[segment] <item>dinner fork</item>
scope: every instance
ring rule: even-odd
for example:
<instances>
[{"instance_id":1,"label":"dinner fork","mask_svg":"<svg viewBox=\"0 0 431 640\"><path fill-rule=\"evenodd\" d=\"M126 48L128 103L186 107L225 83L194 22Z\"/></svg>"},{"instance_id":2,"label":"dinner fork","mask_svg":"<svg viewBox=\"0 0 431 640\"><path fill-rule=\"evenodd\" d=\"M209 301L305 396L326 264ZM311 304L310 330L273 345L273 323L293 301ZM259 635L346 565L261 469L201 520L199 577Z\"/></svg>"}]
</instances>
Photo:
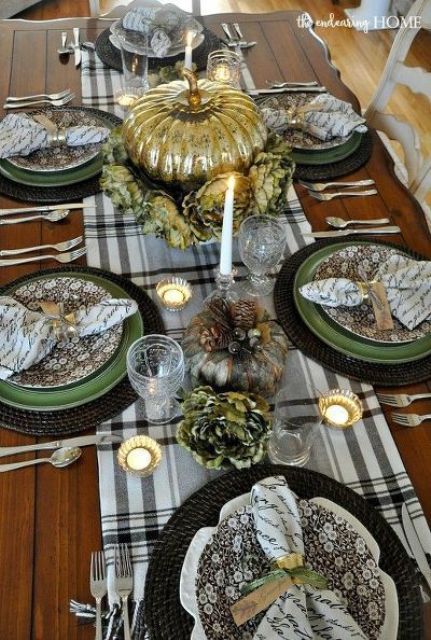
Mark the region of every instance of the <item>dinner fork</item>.
<instances>
[{"instance_id":1,"label":"dinner fork","mask_svg":"<svg viewBox=\"0 0 431 640\"><path fill-rule=\"evenodd\" d=\"M82 235L78 237L55 244L48 244L29 247L16 249L6 249L0 251L0 257L3 257L11 255L18 255L44 249L52 248L60 252L67 251L78 245L82 242L83 238Z\"/></svg>"},{"instance_id":2,"label":"dinner fork","mask_svg":"<svg viewBox=\"0 0 431 640\"><path fill-rule=\"evenodd\" d=\"M320 192L325 190L331 187L343 187L347 188L357 186L367 186L374 185L375 181L371 179L367 179L363 180L344 182L328 182L324 183L318 182L310 182L299 180L297 181L302 185L311 190L315 192Z\"/></svg>"},{"instance_id":3,"label":"dinner fork","mask_svg":"<svg viewBox=\"0 0 431 640\"><path fill-rule=\"evenodd\" d=\"M12 259L0 260L0 267L5 266L11 266L23 264L32 262L36 262L43 261L51 259L55 260L61 263L69 263L83 256L86 252L86 247L82 247L74 251L58 254L47 254L29 257L29 258Z\"/></svg>"},{"instance_id":4,"label":"dinner fork","mask_svg":"<svg viewBox=\"0 0 431 640\"><path fill-rule=\"evenodd\" d=\"M417 414L404 414L392 413L392 418L394 422L403 426L414 427L419 426L423 422L431 419L431 414L425 414L421 415Z\"/></svg>"},{"instance_id":5,"label":"dinner fork","mask_svg":"<svg viewBox=\"0 0 431 640\"><path fill-rule=\"evenodd\" d=\"M329 193L325 193L317 192L310 190L308 192L311 196L319 200L324 201L328 201L333 199L337 197L365 196L369 196L377 194L379 192L375 189L369 189L371 190L355 191L346 191Z\"/></svg>"},{"instance_id":6,"label":"dinner fork","mask_svg":"<svg viewBox=\"0 0 431 640\"><path fill-rule=\"evenodd\" d=\"M96 602L96 635L95 640L102 640L101 608L101 602L107 591L107 586L105 560L104 551L98 551L96 552L92 552L91 556L90 577L90 591Z\"/></svg>"},{"instance_id":7,"label":"dinner fork","mask_svg":"<svg viewBox=\"0 0 431 640\"><path fill-rule=\"evenodd\" d=\"M128 546L125 544L115 545L114 552L115 578L114 587L122 602L122 612L124 627L124 640L131 640L128 610L128 597L132 590L133 586L133 579L132 568L129 555Z\"/></svg>"},{"instance_id":8,"label":"dinner fork","mask_svg":"<svg viewBox=\"0 0 431 640\"><path fill-rule=\"evenodd\" d=\"M3 109L8 110L15 109L19 109L27 107L31 107L40 105L45 104L58 107L63 106L72 101L76 94L71 93L61 99L54 99L56 100L45 99L17 102L7 102L3 105Z\"/></svg>"},{"instance_id":9,"label":"dinner fork","mask_svg":"<svg viewBox=\"0 0 431 640\"><path fill-rule=\"evenodd\" d=\"M234 37L227 22L220 25L224 32L228 40L227 44L229 47L233 47L236 49L243 49L250 48L258 44L254 41L248 42L244 40L243 35L239 36L239 33L242 33L237 22L233 26L238 37Z\"/></svg>"},{"instance_id":10,"label":"dinner fork","mask_svg":"<svg viewBox=\"0 0 431 640\"><path fill-rule=\"evenodd\" d=\"M410 405L414 401L422 399L431 398L431 393L430 392L426 393L423 393L411 395L407 394L392 394L378 393L377 397L380 403L390 406L397 407L406 407Z\"/></svg>"},{"instance_id":11,"label":"dinner fork","mask_svg":"<svg viewBox=\"0 0 431 640\"><path fill-rule=\"evenodd\" d=\"M69 88L65 90L60 92L49 94L37 94L26 96L9 96L6 98L6 102L12 102L31 101L41 99L46 99L51 101L54 100L58 100L70 95L72 94Z\"/></svg>"}]
</instances>

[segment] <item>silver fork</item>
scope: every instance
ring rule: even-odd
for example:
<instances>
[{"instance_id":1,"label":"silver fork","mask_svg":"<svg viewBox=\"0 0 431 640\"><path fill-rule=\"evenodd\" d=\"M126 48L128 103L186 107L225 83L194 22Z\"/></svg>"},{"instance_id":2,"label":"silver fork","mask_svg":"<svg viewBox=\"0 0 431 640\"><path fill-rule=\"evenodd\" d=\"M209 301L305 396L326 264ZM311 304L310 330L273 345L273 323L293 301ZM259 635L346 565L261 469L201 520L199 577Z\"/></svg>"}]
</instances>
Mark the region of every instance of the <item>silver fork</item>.
<instances>
[{"instance_id":1,"label":"silver fork","mask_svg":"<svg viewBox=\"0 0 431 640\"><path fill-rule=\"evenodd\" d=\"M82 242L83 238L82 235L78 237L55 244L48 244L29 247L17 249L6 249L0 251L0 257L3 257L11 255L18 255L44 249L52 248L60 252L67 251L78 245Z\"/></svg>"},{"instance_id":2,"label":"silver fork","mask_svg":"<svg viewBox=\"0 0 431 640\"><path fill-rule=\"evenodd\" d=\"M346 182L329 182L325 183L315 182L309 182L298 180L299 183L309 189L315 192L321 192L331 187L345 187L347 188L357 186L369 186L375 184L374 180L370 179L366 179L362 180Z\"/></svg>"},{"instance_id":3,"label":"silver fork","mask_svg":"<svg viewBox=\"0 0 431 640\"><path fill-rule=\"evenodd\" d=\"M426 392L428 393L423 393L411 395L407 394L392 394L378 393L377 397L380 403L395 407L407 407L413 402L417 400L431 398L431 392Z\"/></svg>"},{"instance_id":4,"label":"silver fork","mask_svg":"<svg viewBox=\"0 0 431 640\"><path fill-rule=\"evenodd\" d=\"M60 92L49 94L38 94L27 96L9 96L6 98L6 102L13 102L32 101L40 99L54 100L58 100L63 98L71 94L70 88Z\"/></svg>"},{"instance_id":5,"label":"silver fork","mask_svg":"<svg viewBox=\"0 0 431 640\"><path fill-rule=\"evenodd\" d=\"M61 99L49 100L51 99L44 99L27 101L6 103L3 105L3 109L8 110L15 109L19 109L27 107L31 107L40 105L44 104L48 104L52 106L63 106L70 102L76 95L72 93Z\"/></svg>"},{"instance_id":6,"label":"silver fork","mask_svg":"<svg viewBox=\"0 0 431 640\"><path fill-rule=\"evenodd\" d=\"M132 568L130 560L128 548L126 544L115 545L114 552L115 578L115 589L122 602L122 613L124 625L124 640L131 640L129 619L128 612L128 597L132 590L133 586L133 577Z\"/></svg>"},{"instance_id":7,"label":"silver fork","mask_svg":"<svg viewBox=\"0 0 431 640\"><path fill-rule=\"evenodd\" d=\"M375 189L369 189L371 190L355 191L348 191L329 193L328 194L324 193L317 192L310 190L308 192L313 198L323 201L328 201L338 197L365 196L369 196L377 194L379 192Z\"/></svg>"},{"instance_id":8,"label":"silver fork","mask_svg":"<svg viewBox=\"0 0 431 640\"><path fill-rule=\"evenodd\" d=\"M420 425L423 421L431 420L431 414L417 415L419 414L404 414L392 413L392 418L394 422L403 426L411 427L415 427Z\"/></svg>"},{"instance_id":9,"label":"silver fork","mask_svg":"<svg viewBox=\"0 0 431 640\"><path fill-rule=\"evenodd\" d=\"M101 604L102 598L107 594L107 586L105 560L104 551L99 551L97 552L92 552L91 556L90 579L90 591L96 602L96 635L95 640L102 640L101 609Z\"/></svg>"},{"instance_id":10,"label":"silver fork","mask_svg":"<svg viewBox=\"0 0 431 640\"><path fill-rule=\"evenodd\" d=\"M86 247L82 247L74 251L69 252L60 254L47 254L29 257L30 258L10 259L0 260L0 267L5 266L11 266L33 262L45 261L46 260L53 259L61 263L69 263L76 260L82 256L86 253Z\"/></svg>"},{"instance_id":11,"label":"silver fork","mask_svg":"<svg viewBox=\"0 0 431 640\"><path fill-rule=\"evenodd\" d=\"M233 35L228 24L226 23L222 23L220 25L224 32L228 40L227 44L229 47L233 47L238 50L243 49L250 48L258 44L254 41L248 42L244 40L240 29L238 23L235 23L233 26L237 35L237 38ZM241 36L238 34L241 33Z\"/></svg>"}]
</instances>

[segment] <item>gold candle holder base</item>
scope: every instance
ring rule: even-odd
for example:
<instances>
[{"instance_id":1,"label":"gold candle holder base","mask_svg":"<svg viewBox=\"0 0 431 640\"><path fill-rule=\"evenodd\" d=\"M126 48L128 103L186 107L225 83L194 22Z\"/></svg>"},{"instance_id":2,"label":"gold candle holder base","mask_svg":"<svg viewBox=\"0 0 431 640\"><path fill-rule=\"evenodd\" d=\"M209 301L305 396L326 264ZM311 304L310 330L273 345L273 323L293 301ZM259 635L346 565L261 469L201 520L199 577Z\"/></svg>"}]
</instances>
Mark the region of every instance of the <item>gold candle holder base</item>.
<instances>
[{"instance_id":1,"label":"gold candle holder base","mask_svg":"<svg viewBox=\"0 0 431 640\"><path fill-rule=\"evenodd\" d=\"M153 439L147 436L143 436L137 435L123 442L117 453L117 460L122 469L128 473L142 477L151 475L160 463L162 456L162 451L160 445Z\"/></svg>"},{"instance_id":2,"label":"gold candle holder base","mask_svg":"<svg viewBox=\"0 0 431 640\"><path fill-rule=\"evenodd\" d=\"M363 410L362 404L358 396L349 390L337 389L332 389L322 394L319 400L319 409L324 423L333 428L343 429L351 427L362 418Z\"/></svg>"}]
</instances>

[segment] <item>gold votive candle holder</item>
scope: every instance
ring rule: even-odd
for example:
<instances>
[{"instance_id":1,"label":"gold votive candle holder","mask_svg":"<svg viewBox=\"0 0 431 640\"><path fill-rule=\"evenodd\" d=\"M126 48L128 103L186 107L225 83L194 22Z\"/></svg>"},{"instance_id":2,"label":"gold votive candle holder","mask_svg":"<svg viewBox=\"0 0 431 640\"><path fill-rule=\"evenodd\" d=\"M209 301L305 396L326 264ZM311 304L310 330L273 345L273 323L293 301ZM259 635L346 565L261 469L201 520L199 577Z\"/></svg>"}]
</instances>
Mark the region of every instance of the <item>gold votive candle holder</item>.
<instances>
[{"instance_id":1,"label":"gold votive candle holder","mask_svg":"<svg viewBox=\"0 0 431 640\"><path fill-rule=\"evenodd\" d=\"M349 390L341 389L333 389L321 394L319 401L319 410L323 421L328 425L335 428L343 429L351 427L362 418L363 410L362 404L358 396Z\"/></svg>"},{"instance_id":2,"label":"gold votive candle holder","mask_svg":"<svg viewBox=\"0 0 431 640\"><path fill-rule=\"evenodd\" d=\"M162 304L167 310L174 311L181 311L188 303L192 296L192 289L189 283L185 279L173 276L164 279L159 282L156 287L156 292Z\"/></svg>"},{"instance_id":3,"label":"gold votive candle holder","mask_svg":"<svg viewBox=\"0 0 431 640\"><path fill-rule=\"evenodd\" d=\"M122 469L128 473L142 477L151 475L160 463L162 458L162 450L159 444L153 439L147 436L137 435L123 442L117 453L117 460Z\"/></svg>"}]
</instances>

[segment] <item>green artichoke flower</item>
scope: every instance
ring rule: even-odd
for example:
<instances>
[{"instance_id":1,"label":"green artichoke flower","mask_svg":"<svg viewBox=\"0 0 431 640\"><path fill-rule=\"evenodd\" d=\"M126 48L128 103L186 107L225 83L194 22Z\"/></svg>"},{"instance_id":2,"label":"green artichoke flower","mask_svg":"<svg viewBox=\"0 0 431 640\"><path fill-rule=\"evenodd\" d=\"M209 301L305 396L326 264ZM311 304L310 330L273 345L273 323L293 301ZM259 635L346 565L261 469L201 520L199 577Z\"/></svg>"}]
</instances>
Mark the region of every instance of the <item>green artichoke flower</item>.
<instances>
[{"instance_id":1,"label":"green artichoke flower","mask_svg":"<svg viewBox=\"0 0 431 640\"><path fill-rule=\"evenodd\" d=\"M123 142L121 125L112 129L108 138L101 148L103 160L103 164L123 164L127 162L128 156Z\"/></svg>"},{"instance_id":2,"label":"green artichoke flower","mask_svg":"<svg viewBox=\"0 0 431 640\"><path fill-rule=\"evenodd\" d=\"M188 225L179 211L173 199L162 192L152 191L146 201L146 215L143 221L142 229L144 234L153 234L159 237L163 237L170 247L184 250L190 246L193 242L192 234Z\"/></svg>"},{"instance_id":3,"label":"green artichoke flower","mask_svg":"<svg viewBox=\"0 0 431 640\"><path fill-rule=\"evenodd\" d=\"M229 392L218 394L209 386L199 386L185 396L183 403L184 418L178 427L177 436L178 443L191 452L196 462L210 469L225 469L233 466L238 469L247 468L261 461L265 454L270 431L269 405L263 398L255 394L248 394L236 392Z\"/></svg>"},{"instance_id":4,"label":"green artichoke flower","mask_svg":"<svg viewBox=\"0 0 431 640\"><path fill-rule=\"evenodd\" d=\"M104 164L102 171L102 175L100 179L100 185L102 189L111 199L114 205L120 209L125 214L143 215L146 209L145 196L147 190L142 182L137 180L133 173L129 169L123 165L109 164Z\"/></svg>"}]
</instances>

